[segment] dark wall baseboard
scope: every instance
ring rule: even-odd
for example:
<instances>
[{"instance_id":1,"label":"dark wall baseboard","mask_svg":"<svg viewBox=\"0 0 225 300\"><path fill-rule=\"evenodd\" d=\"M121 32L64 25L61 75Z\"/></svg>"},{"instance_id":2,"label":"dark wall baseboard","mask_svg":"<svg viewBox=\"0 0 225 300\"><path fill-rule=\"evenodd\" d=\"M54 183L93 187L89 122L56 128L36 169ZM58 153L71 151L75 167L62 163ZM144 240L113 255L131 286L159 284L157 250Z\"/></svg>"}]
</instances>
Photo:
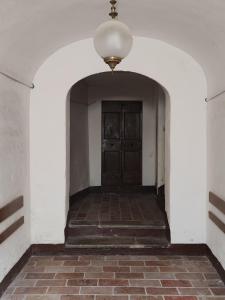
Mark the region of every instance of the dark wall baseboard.
<instances>
[{"instance_id":1,"label":"dark wall baseboard","mask_svg":"<svg viewBox=\"0 0 225 300\"><path fill-rule=\"evenodd\" d=\"M214 267L217 271L225 285L225 270L221 264L212 252L210 248L207 246L208 250L207 248L207 256L211 262Z\"/></svg>"},{"instance_id":2,"label":"dark wall baseboard","mask_svg":"<svg viewBox=\"0 0 225 300\"><path fill-rule=\"evenodd\" d=\"M31 255L64 255L65 253L65 248L64 244L34 244L32 245L31 246Z\"/></svg>"},{"instance_id":3,"label":"dark wall baseboard","mask_svg":"<svg viewBox=\"0 0 225 300\"><path fill-rule=\"evenodd\" d=\"M172 255L199 256L207 256L217 271L224 283L225 283L225 271L220 263L206 244L172 244L167 247L146 249L101 249L103 250L95 249L80 249L78 250L66 249L63 244L33 244L29 248L15 265L8 273L0 284L0 298L7 288L20 272L27 262L32 255L86 255L90 254L97 255L117 255L115 254L128 255L130 254L135 255Z\"/></svg>"},{"instance_id":4,"label":"dark wall baseboard","mask_svg":"<svg viewBox=\"0 0 225 300\"><path fill-rule=\"evenodd\" d=\"M157 191L157 195L158 203L162 211L163 210L164 212L165 208L165 186L164 185L160 187L159 187Z\"/></svg>"},{"instance_id":5,"label":"dark wall baseboard","mask_svg":"<svg viewBox=\"0 0 225 300\"><path fill-rule=\"evenodd\" d=\"M31 255L31 248L30 246L27 250L19 260L14 266L8 273L4 278L0 284L0 298L8 287L20 272L28 261Z\"/></svg>"}]
</instances>

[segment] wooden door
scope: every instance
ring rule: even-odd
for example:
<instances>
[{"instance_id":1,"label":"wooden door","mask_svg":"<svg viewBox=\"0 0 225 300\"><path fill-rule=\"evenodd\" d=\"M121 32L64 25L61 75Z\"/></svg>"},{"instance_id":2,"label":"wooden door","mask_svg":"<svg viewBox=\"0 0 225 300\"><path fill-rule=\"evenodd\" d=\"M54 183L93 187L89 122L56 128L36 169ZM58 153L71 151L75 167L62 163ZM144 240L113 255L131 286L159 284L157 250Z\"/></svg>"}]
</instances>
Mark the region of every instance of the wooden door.
<instances>
[{"instance_id":1,"label":"wooden door","mask_svg":"<svg viewBox=\"0 0 225 300\"><path fill-rule=\"evenodd\" d=\"M114 101L106 101L102 103L102 186L117 186L138 185L142 184L142 102Z\"/></svg>"}]
</instances>

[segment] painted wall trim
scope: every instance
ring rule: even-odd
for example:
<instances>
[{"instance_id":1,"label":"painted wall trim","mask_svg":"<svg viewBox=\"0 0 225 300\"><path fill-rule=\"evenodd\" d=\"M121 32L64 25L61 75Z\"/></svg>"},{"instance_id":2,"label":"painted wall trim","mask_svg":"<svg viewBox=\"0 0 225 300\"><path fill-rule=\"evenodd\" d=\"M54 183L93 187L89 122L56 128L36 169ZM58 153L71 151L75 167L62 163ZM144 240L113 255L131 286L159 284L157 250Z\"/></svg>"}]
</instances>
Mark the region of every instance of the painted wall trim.
<instances>
[{"instance_id":1,"label":"painted wall trim","mask_svg":"<svg viewBox=\"0 0 225 300\"><path fill-rule=\"evenodd\" d=\"M21 217L0 234L0 245L6 240L15 232L24 224L24 217Z\"/></svg>"},{"instance_id":2,"label":"painted wall trim","mask_svg":"<svg viewBox=\"0 0 225 300\"><path fill-rule=\"evenodd\" d=\"M23 197L24 196L19 196L6 205L4 207L0 208L0 222L2 222L8 218L16 212L21 208L22 208L24 204Z\"/></svg>"},{"instance_id":3,"label":"painted wall trim","mask_svg":"<svg viewBox=\"0 0 225 300\"><path fill-rule=\"evenodd\" d=\"M209 192L209 202L212 204L219 210L224 214L225 214L225 201L219 197L215 194L211 192Z\"/></svg>"},{"instance_id":4,"label":"painted wall trim","mask_svg":"<svg viewBox=\"0 0 225 300\"><path fill-rule=\"evenodd\" d=\"M225 233L225 223L222 222L213 212L209 211L209 217L212 222L224 233Z\"/></svg>"}]
</instances>

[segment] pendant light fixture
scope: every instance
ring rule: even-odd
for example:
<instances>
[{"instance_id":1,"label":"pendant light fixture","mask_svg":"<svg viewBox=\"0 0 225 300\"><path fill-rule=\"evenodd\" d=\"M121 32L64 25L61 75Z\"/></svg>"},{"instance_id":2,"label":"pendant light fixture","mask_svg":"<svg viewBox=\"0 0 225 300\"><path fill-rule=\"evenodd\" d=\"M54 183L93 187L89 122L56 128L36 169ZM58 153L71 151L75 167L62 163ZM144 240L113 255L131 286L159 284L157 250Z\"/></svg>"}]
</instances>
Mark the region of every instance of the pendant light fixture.
<instances>
[{"instance_id":1,"label":"pendant light fixture","mask_svg":"<svg viewBox=\"0 0 225 300\"><path fill-rule=\"evenodd\" d=\"M110 1L111 5L111 11L108 15L113 19L108 21L107 21L102 24L97 28L96 33L94 40L94 45L97 52L109 66L111 68L112 72L118 64L128 55L132 47L133 42L133 38L131 33L127 25L117 20L118 14L116 7L117 1L113 0Z\"/></svg>"}]
</instances>

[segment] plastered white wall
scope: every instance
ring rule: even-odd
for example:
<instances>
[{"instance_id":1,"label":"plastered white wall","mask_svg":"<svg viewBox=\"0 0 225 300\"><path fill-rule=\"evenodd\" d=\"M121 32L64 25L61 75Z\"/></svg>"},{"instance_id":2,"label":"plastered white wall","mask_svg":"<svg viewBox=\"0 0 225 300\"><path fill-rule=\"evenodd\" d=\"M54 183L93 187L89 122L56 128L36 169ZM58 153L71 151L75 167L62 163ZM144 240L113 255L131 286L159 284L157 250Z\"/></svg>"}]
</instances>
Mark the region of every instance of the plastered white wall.
<instances>
[{"instance_id":1,"label":"plastered white wall","mask_svg":"<svg viewBox=\"0 0 225 300\"><path fill-rule=\"evenodd\" d=\"M89 148L88 125L88 91L87 87L81 82L76 85L71 89L70 96L70 195L73 195L79 191L83 190L89 186Z\"/></svg>"},{"instance_id":2,"label":"plastered white wall","mask_svg":"<svg viewBox=\"0 0 225 300\"><path fill-rule=\"evenodd\" d=\"M89 153L90 175L90 186L101 186L101 101L115 100L122 101L143 101L143 135L142 180L142 184L146 186L155 186L156 156L156 100L154 96L153 89L154 88L153 81L146 82L141 85L134 82L129 83L129 80L123 84L123 87L115 86L106 86L108 87L101 86L89 87L89 105L88 109L89 127Z\"/></svg>"},{"instance_id":3,"label":"plastered white wall","mask_svg":"<svg viewBox=\"0 0 225 300\"><path fill-rule=\"evenodd\" d=\"M171 220L170 208L171 198L170 200L171 194L171 179L170 175L171 169L170 165L171 149L170 145L171 139L170 137L171 131L170 129L171 125L170 119L171 115L170 109L171 105L171 103L168 92L164 89L165 97L165 209L167 214L168 220Z\"/></svg>"},{"instance_id":4,"label":"plastered white wall","mask_svg":"<svg viewBox=\"0 0 225 300\"><path fill-rule=\"evenodd\" d=\"M21 216L25 216L25 224L21 227L0 245L0 283L4 277L24 253L30 245L30 235L29 204L28 175L29 170L28 165L29 156L28 149L28 127L29 129L28 116L29 90L5 78L0 77L0 162L0 208L7 204L20 195L24 195L24 207L0 224L0 233L6 229Z\"/></svg>"},{"instance_id":5,"label":"plastered white wall","mask_svg":"<svg viewBox=\"0 0 225 300\"><path fill-rule=\"evenodd\" d=\"M165 102L165 95L162 89L157 88L157 93L158 97L157 106L157 135L157 180L156 180L158 188L164 185L165 183L165 121L166 115L165 111L166 107Z\"/></svg>"},{"instance_id":6,"label":"plastered white wall","mask_svg":"<svg viewBox=\"0 0 225 300\"><path fill-rule=\"evenodd\" d=\"M208 103L208 168L208 190L214 193L220 197L225 200L225 136L224 132L225 124L225 96L223 95L219 97ZM223 232L208 218L207 238L207 242L209 246L214 254L219 260L225 269L225 237ZM210 203L208 207L213 213L219 217L219 219L225 223L225 216L212 205Z\"/></svg>"},{"instance_id":7,"label":"plastered white wall","mask_svg":"<svg viewBox=\"0 0 225 300\"><path fill-rule=\"evenodd\" d=\"M172 239L172 243L204 243L206 239L206 122L206 105L204 100L207 93L206 80L202 69L190 56L176 48L157 40L135 37L134 46L129 56L119 67L125 71L131 71L145 75L156 80L168 91L170 98L170 151L168 176L169 188L169 217ZM30 139L31 163L30 167L31 179L32 242L41 243L60 243L64 241L65 211L68 198L66 187L66 136L66 100L68 92L74 83L91 74L102 72L108 68L97 55L93 47L93 39L88 39L70 45L61 49L51 56L41 67L37 73L34 81L37 88L32 91L30 106ZM51 211L54 206L54 215Z\"/></svg>"}]
</instances>

